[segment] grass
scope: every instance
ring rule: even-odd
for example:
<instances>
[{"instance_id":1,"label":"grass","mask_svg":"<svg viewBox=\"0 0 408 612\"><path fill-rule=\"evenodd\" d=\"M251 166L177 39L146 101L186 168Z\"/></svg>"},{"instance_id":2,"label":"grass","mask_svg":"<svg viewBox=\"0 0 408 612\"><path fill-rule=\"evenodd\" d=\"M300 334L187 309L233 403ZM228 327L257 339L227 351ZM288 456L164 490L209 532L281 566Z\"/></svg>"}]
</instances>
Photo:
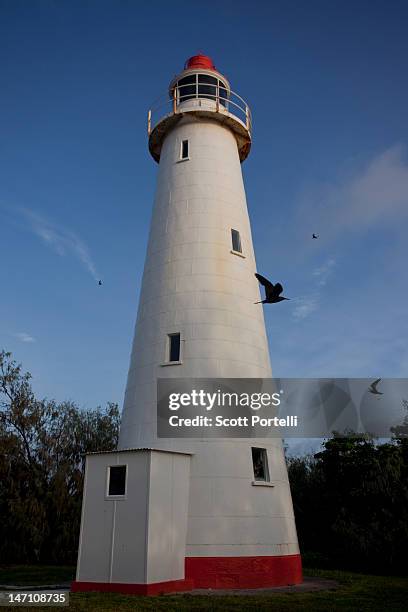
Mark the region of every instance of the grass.
<instances>
[{"instance_id":1,"label":"grass","mask_svg":"<svg viewBox=\"0 0 408 612\"><path fill-rule=\"evenodd\" d=\"M214 611L236 611L241 610L258 611L269 610L287 612L294 612L302 610L333 612L339 611L358 612L366 611L383 612L407 610L408 592L408 581L406 577L375 576L332 570L305 569L305 575L330 579L338 581L339 589L305 593L281 593L253 595L188 595L166 595L155 597L126 596L117 594L83 593L71 594L69 611L92 611L105 612L136 611L156 611L177 612L201 610ZM24 579L24 584L33 584L33 579L42 575L42 583L52 583L51 578L58 578L57 582L68 581L72 578L73 568L27 567L15 566L14 568L0 568L0 583L17 583ZM49 608L41 607L35 609L47 612ZM13 610L6 606L5 610Z\"/></svg>"},{"instance_id":2,"label":"grass","mask_svg":"<svg viewBox=\"0 0 408 612\"><path fill-rule=\"evenodd\" d=\"M71 566L47 566L37 565L39 566L18 565L4 566L0 565L0 584L24 586L48 585L68 583L75 579L75 567Z\"/></svg>"}]
</instances>

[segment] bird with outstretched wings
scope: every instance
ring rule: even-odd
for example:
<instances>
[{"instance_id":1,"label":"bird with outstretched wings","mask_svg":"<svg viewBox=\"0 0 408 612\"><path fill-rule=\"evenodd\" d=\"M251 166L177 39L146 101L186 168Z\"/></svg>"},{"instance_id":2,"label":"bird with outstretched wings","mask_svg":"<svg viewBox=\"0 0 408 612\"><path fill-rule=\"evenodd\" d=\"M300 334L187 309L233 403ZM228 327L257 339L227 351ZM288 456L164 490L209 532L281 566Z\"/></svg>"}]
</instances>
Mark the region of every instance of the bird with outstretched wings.
<instances>
[{"instance_id":1,"label":"bird with outstretched wings","mask_svg":"<svg viewBox=\"0 0 408 612\"><path fill-rule=\"evenodd\" d=\"M368 390L369 390L370 393L377 395L382 395L383 393L379 391L378 391L377 387L381 380L381 378L380 378L378 379L377 379L372 383L371 384Z\"/></svg>"},{"instance_id":2,"label":"bird with outstretched wings","mask_svg":"<svg viewBox=\"0 0 408 612\"><path fill-rule=\"evenodd\" d=\"M265 291L265 300L255 303L275 303L283 300L287 300L290 298L286 298L280 295L283 290L281 283L274 284L270 281L261 275L255 272L255 275L260 284L264 287Z\"/></svg>"}]
</instances>

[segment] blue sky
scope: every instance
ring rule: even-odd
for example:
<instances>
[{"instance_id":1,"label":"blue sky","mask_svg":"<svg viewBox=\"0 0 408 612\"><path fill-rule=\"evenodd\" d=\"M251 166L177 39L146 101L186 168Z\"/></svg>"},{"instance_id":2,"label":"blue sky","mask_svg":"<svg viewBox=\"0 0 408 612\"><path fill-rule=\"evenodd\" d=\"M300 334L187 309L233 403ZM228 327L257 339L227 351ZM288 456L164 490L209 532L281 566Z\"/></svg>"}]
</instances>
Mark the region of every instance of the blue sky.
<instances>
[{"instance_id":1,"label":"blue sky","mask_svg":"<svg viewBox=\"0 0 408 612\"><path fill-rule=\"evenodd\" d=\"M34 386L39 395L71 400L88 407L123 399L157 170L147 151L146 116L150 103L165 92L171 77L180 71L186 58L201 50L210 55L238 93L250 102L254 120L254 146L243 168L259 272L282 283L291 300L265 309L274 376L369 376L408 376L408 325L407 240L408 208L408 89L406 63L408 55L408 6L405 2L317 1L190 3L119 1L0 0L0 237L1 253L0 346L10 351L34 375ZM312 231L320 234L319 240L311 240Z\"/></svg>"}]
</instances>

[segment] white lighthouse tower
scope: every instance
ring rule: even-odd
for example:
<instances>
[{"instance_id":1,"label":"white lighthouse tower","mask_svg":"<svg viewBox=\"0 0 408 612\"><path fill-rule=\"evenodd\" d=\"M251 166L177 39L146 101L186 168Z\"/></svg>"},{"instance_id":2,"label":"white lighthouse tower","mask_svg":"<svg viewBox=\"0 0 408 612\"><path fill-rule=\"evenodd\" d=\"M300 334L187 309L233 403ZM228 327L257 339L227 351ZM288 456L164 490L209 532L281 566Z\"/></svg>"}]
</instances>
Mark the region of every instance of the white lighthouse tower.
<instances>
[{"instance_id":1,"label":"white lighthouse tower","mask_svg":"<svg viewBox=\"0 0 408 612\"><path fill-rule=\"evenodd\" d=\"M217 70L208 56L198 55L187 60L184 70L170 82L168 101L148 112L149 151L159 165L156 193L127 384L118 452L88 455L82 519L76 590L97 589L148 593L191 588L255 588L298 583L303 579L289 484L281 441L276 439L158 439L156 430L157 380L161 378L268 378L272 376L262 307L253 304L260 299L248 212L241 167L251 148L251 112L242 98L233 92L227 79Z\"/></svg>"}]
</instances>

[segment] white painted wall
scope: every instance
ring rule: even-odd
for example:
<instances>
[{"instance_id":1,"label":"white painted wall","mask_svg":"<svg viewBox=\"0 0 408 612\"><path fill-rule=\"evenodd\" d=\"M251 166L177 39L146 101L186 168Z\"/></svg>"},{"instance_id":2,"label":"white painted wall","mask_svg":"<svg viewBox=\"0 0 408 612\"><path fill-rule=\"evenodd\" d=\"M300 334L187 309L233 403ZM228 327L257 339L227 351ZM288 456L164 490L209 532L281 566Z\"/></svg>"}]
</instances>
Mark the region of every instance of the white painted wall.
<instances>
[{"instance_id":1,"label":"white painted wall","mask_svg":"<svg viewBox=\"0 0 408 612\"><path fill-rule=\"evenodd\" d=\"M237 146L233 133L215 120L198 118L190 112L165 137L160 159L157 187L124 405L119 447L125 448L142 446L191 450L194 454L191 463L191 486L187 539L187 556L225 556L294 554L299 552L287 474L280 440L163 440L156 439L156 382L159 377L231 378L272 377L262 306L254 304L260 297L245 194ZM251 445L267 448L271 479L274 487L253 486ZM164 366L167 333L180 332L182 336L182 364ZM231 227L240 231L244 258L231 253ZM179 161L181 142L189 139L190 160Z\"/></svg>"},{"instance_id":2,"label":"white painted wall","mask_svg":"<svg viewBox=\"0 0 408 612\"><path fill-rule=\"evenodd\" d=\"M87 456L77 574L77 581L90 582L144 584L183 579L189 491L189 468L190 456L184 454L143 450L123 452L94 454ZM113 465L127 465L127 488L125 498L111 498L107 496L107 479L108 467Z\"/></svg>"}]
</instances>

